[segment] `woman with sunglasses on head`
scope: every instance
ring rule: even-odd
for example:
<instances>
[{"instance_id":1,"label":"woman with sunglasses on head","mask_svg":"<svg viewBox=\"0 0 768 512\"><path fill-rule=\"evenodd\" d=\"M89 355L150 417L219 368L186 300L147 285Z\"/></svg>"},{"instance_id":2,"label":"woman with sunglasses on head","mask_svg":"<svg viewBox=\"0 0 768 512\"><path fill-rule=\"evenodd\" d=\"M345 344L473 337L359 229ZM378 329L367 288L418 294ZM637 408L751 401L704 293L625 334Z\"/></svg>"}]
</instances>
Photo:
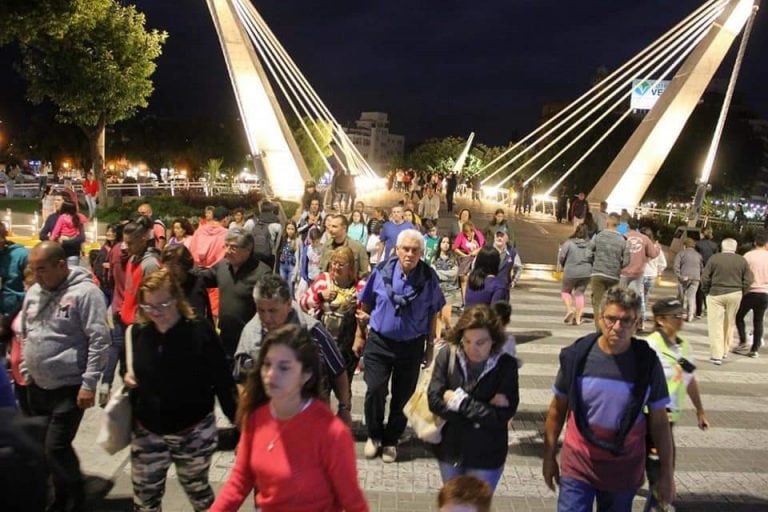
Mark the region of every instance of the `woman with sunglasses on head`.
<instances>
[{"instance_id":1,"label":"woman with sunglasses on head","mask_svg":"<svg viewBox=\"0 0 768 512\"><path fill-rule=\"evenodd\" d=\"M667 410L672 437L673 461L675 454L673 427L681 419L681 410L687 394L690 398L696 412L698 428L705 431L710 427L703 408L700 392L694 373L696 366L692 363L693 357L689 342L679 334L686 317L686 311L681 300L674 296L656 301L652 308L655 330L646 339L650 347L655 350L659 358L666 379L670 400ZM654 489L660 473L660 463L654 447L652 438L648 436L646 442L649 453L646 468L650 489ZM648 499L654 499L651 493Z\"/></svg>"},{"instance_id":2,"label":"woman with sunglasses on head","mask_svg":"<svg viewBox=\"0 0 768 512\"><path fill-rule=\"evenodd\" d=\"M323 395L319 350L305 328L291 324L268 332L260 349L255 370L250 373L239 405L238 418L242 433L231 475L211 508L210 512L233 512L239 510L247 496L254 491L256 506L263 512L291 511L336 512L365 512L369 509L358 483L354 443L351 433L342 420L333 414Z\"/></svg>"},{"instance_id":3,"label":"woman with sunglasses on head","mask_svg":"<svg viewBox=\"0 0 768 512\"><path fill-rule=\"evenodd\" d=\"M131 389L133 428L131 447L131 466L134 495L134 509L138 511L160 511L168 468L173 462L179 480L195 510L207 510L215 499L208 477L211 458L217 446L217 431L214 413L214 397L218 398L221 408L230 421L234 421L236 389L222 345L212 325L204 319L196 319L180 287L168 269L159 269L144 278L139 289L139 306L135 323L126 334L126 341L130 331L133 359L133 373L126 374L125 382Z\"/></svg>"}]
</instances>

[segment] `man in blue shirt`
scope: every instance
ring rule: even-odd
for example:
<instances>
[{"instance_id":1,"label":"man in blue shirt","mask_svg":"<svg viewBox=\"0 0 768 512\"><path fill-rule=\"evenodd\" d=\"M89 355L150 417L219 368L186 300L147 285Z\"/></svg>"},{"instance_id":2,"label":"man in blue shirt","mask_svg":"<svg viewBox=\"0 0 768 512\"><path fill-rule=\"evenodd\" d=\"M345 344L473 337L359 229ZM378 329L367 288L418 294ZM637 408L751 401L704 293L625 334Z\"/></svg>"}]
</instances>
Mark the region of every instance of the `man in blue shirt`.
<instances>
[{"instance_id":1,"label":"man in blue shirt","mask_svg":"<svg viewBox=\"0 0 768 512\"><path fill-rule=\"evenodd\" d=\"M382 227L380 235L380 240L384 245L384 251L383 258L387 259L392 256L394 247L400 233L407 229L416 229L413 224L404 220L403 216L404 208L399 205L392 208L390 215L390 220L385 223Z\"/></svg>"},{"instance_id":2,"label":"man in blue shirt","mask_svg":"<svg viewBox=\"0 0 768 512\"><path fill-rule=\"evenodd\" d=\"M408 423L402 409L415 390L424 353L425 341L430 344L434 341L437 316L445 304L436 273L421 258L424 251L424 241L421 233L414 229L407 229L400 232L396 239L395 256L381 264L373 271L360 295L361 309L358 313L358 328L353 349L357 355L363 355L365 362L365 382L367 387L364 410L369 436L363 452L367 458L375 458L381 450L383 462L394 462L397 457L396 446ZM384 423L385 404L391 377L392 395L386 427ZM369 328L366 336L366 324Z\"/></svg>"}]
</instances>

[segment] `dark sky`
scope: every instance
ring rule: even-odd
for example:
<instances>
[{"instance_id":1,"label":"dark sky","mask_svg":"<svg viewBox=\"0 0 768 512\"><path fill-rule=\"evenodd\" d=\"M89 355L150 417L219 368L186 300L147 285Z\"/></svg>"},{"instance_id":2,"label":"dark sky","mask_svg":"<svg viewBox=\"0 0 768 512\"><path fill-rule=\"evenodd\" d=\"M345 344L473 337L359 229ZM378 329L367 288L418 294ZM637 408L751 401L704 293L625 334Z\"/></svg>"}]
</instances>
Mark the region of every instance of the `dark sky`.
<instances>
[{"instance_id":1,"label":"dark sky","mask_svg":"<svg viewBox=\"0 0 768 512\"><path fill-rule=\"evenodd\" d=\"M574 99L586 90L598 66L615 69L703 3L699 0L418 0L255 0L257 8L337 118L344 123L353 121L363 109L389 112L392 132L405 134L409 143L432 136L463 135L475 131L480 142L505 143L514 134L524 134L535 127L544 101ZM141 0L135 2L147 16L149 26L168 30L170 37L160 60L150 112L179 117L234 115L236 109L218 41L204 0ZM763 65L768 47L768 14L761 12L757 20L738 86L747 104L768 118L768 66ZM0 81L0 116L15 103L23 101L23 88L18 80L8 76L10 53L4 50L0 56L6 79ZM731 69L720 69L725 77Z\"/></svg>"}]
</instances>

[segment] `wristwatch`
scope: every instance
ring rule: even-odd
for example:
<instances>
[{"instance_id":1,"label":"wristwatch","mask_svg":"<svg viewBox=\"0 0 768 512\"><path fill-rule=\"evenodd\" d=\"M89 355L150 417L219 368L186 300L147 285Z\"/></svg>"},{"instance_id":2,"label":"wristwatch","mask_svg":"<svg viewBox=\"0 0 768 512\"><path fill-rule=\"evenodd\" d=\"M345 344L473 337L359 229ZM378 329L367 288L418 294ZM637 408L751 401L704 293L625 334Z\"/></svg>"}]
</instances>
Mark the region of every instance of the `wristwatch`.
<instances>
[{"instance_id":1,"label":"wristwatch","mask_svg":"<svg viewBox=\"0 0 768 512\"><path fill-rule=\"evenodd\" d=\"M339 403L338 406L338 412L349 411L350 409L349 405L343 403Z\"/></svg>"}]
</instances>

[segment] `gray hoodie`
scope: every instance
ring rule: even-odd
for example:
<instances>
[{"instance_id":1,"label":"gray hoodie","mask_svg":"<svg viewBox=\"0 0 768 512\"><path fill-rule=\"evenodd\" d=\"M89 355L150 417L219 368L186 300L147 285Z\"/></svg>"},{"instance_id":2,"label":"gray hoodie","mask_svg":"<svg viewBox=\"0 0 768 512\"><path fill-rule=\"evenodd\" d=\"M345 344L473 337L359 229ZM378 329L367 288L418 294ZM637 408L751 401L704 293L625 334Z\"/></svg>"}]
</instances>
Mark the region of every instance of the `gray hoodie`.
<instances>
[{"instance_id":1,"label":"gray hoodie","mask_svg":"<svg viewBox=\"0 0 768 512\"><path fill-rule=\"evenodd\" d=\"M630 259L630 254L626 238L615 230L606 229L596 234L588 243L587 250L592 258L592 269L591 276L597 276L609 278L619 281L621 269L629 263Z\"/></svg>"},{"instance_id":2,"label":"gray hoodie","mask_svg":"<svg viewBox=\"0 0 768 512\"><path fill-rule=\"evenodd\" d=\"M579 238L572 238L565 241L561 247L559 254L559 262L564 271L564 279L582 279L591 277L592 268L591 259L587 249L589 241Z\"/></svg>"},{"instance_id":3,"label":"gray hoodie","mask_svg":"<svg viewBox=\"0 0 768 512\"><path fill-rule=\"evenodd\" d=\"M23 350L22 374L32 379L37 386L50 390L66 386L77 386L94 391L107 360L108 349L111 344L104 295L95 284L87 270L74 266L60 287L53 291L49 291L36 284L28 290L21 311Z\"/></svg>"}]
</instances>

